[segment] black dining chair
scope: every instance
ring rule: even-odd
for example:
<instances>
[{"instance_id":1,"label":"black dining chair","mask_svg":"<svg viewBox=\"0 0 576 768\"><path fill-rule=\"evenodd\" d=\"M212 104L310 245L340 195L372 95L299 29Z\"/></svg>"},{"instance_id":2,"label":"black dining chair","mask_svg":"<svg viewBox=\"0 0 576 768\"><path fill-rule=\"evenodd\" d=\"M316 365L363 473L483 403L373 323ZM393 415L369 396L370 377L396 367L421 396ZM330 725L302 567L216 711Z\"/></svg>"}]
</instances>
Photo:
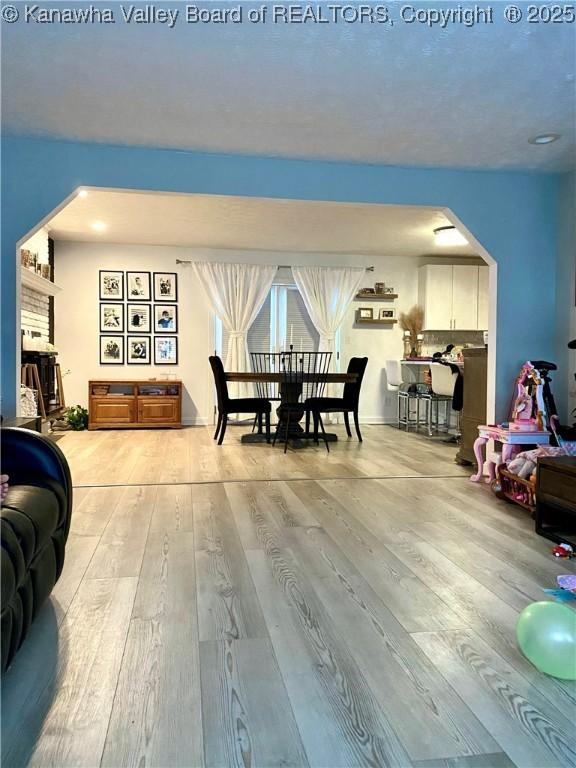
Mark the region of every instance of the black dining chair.
<instances>
[{"instance_id":1,"label":"black dining chair","mask_svg":"<svg viewBox=\"0 0 576 768\"><path fill-rule=\"evenodd\" d=\"M213 373L217 395L218 411L218 419L214 439L218 439L218 445L222 444L228 421L228 415L232 413L252 413L265 416L266 434L267 442L270 442L270 424L271 402L264 398L230 398L223 364L221 358L217 356L210 356L209 360Z\"/></svg>"},{"instance_id":2,"label":"black dining chair","mask_svg":"<svg viewBox=\"0 0 576 768\"><path fill-rule=\"evenodd\" d=\"M314 437L318 443L318 426L322 423L320 413L343 413L345 425L348 437L352 437L349 421L349 412L353 413L354 421L358 440L362 443L362 437L359 425L358 412L360 392L363 378L368 361L368 357L352 357L349 362L347 373L358 375L355 382L345 383L342 397L321 397L309 398L303 403L306 410L306 431L309 432L311 414L314 421Z\"/></svg>"},{"instance_id":3,"label":"black dining chair","mask_svg":"<svg viewBox=\"0 0 576 768\"><path fill-rule=\"evenodd\" d=\"M269 352L250 352L251 362L253 372L258 374L277 373L281 373L282 367L283 353ZM272 382L256 381L255 385L257 397L269 400L271 403L275 401L280 402L282 398L280 392L280 382ZM252 433L258 425L258 431L262 433L262 414L256 414L253 422Z\"/></svg>"},{"instance_id":4,"label":"black dining chair","mask_svg":"<svg viewBox=\"0 0 576 768\"><path fill-rule=\"evenodd\" d=\"M279 409L279 421L274 435L273 446L281 435L284 440L284 453L287 452L288 443L290 438L298 438L303 431L297 426L292 434L291 425L297 425L299 421L306 412L305 402L312 397L319 397L323 394L327 379L332 353L328 352L294 352L291 348L290 352L281 353L281 368L282 380L280 384L281 400L281 405ZM321 428L327 452L330 450L323 423L320 416L316 425Z\"/></svg>"}]
</instances>

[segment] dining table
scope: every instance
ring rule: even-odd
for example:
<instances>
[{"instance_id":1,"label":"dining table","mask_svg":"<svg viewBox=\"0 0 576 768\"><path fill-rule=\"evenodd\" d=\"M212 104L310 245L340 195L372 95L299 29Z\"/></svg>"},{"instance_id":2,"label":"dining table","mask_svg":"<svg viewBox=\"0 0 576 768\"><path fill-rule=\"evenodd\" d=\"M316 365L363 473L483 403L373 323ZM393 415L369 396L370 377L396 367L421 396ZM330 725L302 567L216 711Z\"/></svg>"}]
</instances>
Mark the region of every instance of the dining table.
<instances>
[{"instance_id":1,"label":"dining table","mask_svg":"<svg viewBox=\"0 0 576 768\"><path fill-rule=\"evenodd\" d=\"M280 401L277 409L279 437L285 435L286 421L284 405L288 404L292 406L298 402L302 389L302 385L307 382L321 381L327 384L339 384L354 383L357 379L357 373L339 373L279 371L267 371L263 372L225 372L226 382L247 383L279 383ZM289 432L289 438L292 442L293 447L304 447L307 440L314 439L316 435L311 431L307 432L300 423L305 413L304 405L302 402L302 411L295 414L293 408L290 415ZM266 441L266 436L260 427L257 432L253 432L242 435L241 443L260 443ZM338 436L334 433L326 433L326 439L330 442L337 442Z\"/></svg>"}]
</instances>

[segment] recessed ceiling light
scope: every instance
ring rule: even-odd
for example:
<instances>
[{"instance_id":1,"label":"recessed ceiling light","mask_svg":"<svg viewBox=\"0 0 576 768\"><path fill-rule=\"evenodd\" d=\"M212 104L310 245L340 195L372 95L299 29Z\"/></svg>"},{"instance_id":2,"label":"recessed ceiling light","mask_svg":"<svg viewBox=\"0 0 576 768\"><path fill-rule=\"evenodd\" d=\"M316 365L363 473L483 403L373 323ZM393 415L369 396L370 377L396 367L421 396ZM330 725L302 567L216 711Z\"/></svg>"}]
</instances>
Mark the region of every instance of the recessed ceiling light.
<instances>
[{"instance_id":1,"label":"recessed ceiling light","mask_svg":"<svg viewBox=\"0 0 576 768\"><path fill-rule=\"evenodd\" d=\"M104 222L100 221L94 221L91 225L91 227L94 231L98 232L102 232L106 230L107 226Z\"/></svg>"},{"instance_id":2,"label":"recessed ceiling light","mask_svg":"<svg viewBox=\"0 0 576 768\"><path fill-rule=\"evenodd\" d=\"M78 192L78 197L82 198L86 198L88 194L87 190L86 190L83 189Z\"/></svg>"},{"instance_id":3,"label":"recessed ceiling light","mask_svg":"<svg viewBox=\"0 0 576 768\"><path fill-rule=\"evenodd\" d=\"M534 145L544 145L552 143L560 139L561 135L556 133L549 133L535 136L529 139L528 142Z\"/></svg>"},{"instance_id":4,"label":"recessed ceiling light","mask_svg":"<svg viewBox=\"0 0 576 768\"><path fill-rule=\"evenodd\" d=\"M453 226L445 226L434 229L435 244L439 246L463 246L468 244L468 242L464 236Z\"/></svg>"}]
</instances>

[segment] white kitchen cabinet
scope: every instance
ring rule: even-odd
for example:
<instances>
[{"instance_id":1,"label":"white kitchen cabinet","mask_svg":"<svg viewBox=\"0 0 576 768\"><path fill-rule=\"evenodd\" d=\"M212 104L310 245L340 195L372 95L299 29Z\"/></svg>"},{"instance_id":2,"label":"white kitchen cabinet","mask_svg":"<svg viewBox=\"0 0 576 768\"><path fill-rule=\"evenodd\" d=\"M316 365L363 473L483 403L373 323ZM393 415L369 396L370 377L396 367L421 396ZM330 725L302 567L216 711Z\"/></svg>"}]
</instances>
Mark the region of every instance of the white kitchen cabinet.
<instances>
[{"instance_id":1,"label":"white kitchen cabinet","mask_svg":"<svg viewBox=\"0 0 576 768\"><path fill-rule=\"evenodd\" d=\"M488 268L471 265L426 265L419 268L419 301L425 312L424 329L429 330L487 330L487 310L488 300L487 277Z\"/></svg>"},{"instance_id":2,"label":"white kitchen cabinet","mask_svg":"<svg viewBox=\"0 0 576 768\"><path fill-rule=\"evenodd\" d=\"M477 329L478 311L478 266L454 265L452 274L453 278L452 287L452 330L472 330Z\"/></svg>"},{"instance_id":3,"label":"white kitchen cabinet","mask_svg":"<svg viewBox=\"0 0 576 768\"><path fill-rule=\"evenodd\" d=\"M453 282L452 265L426 265L419 268L419 302L424 308L425 313L424 328L432 330L450 330L452 317L452 288Z\"/></svg>"},{"instance_id":4,"label":"white kitchen cabinet","mask_svg":"<svg viewBox=\"0 0 576 768\"><path fill-rule=\"evenodd\" d=\"M489 318L489 266L480 266L478 269L479 274L478 285L478 330L488 330Z\"/></svg>"}]
</instances>

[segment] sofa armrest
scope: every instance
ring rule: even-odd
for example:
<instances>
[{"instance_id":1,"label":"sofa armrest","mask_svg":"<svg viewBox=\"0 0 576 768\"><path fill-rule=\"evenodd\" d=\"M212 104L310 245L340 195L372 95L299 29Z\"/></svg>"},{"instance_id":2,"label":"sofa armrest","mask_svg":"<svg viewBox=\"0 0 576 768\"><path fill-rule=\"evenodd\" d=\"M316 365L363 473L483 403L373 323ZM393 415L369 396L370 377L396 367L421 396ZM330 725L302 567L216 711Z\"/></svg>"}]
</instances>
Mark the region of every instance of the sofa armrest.
<instances>
[{"instance_id":1,"label":"sofa armrest","mask_svg":"<svg viewBox=\"0 0 576 768\"><path fill-rule=\"evenodd\" d=\"M66 499L66 515L65 534L67 538L70 525L72 506L72 482L69 468L66 458L57 445L44 436L30 430L18 428L7 428L0 430L1 450L1 472L10 476L10 485L37 485L41 486L48 480L60 485L64 492Z\"/></svg>"}]
</instances>

